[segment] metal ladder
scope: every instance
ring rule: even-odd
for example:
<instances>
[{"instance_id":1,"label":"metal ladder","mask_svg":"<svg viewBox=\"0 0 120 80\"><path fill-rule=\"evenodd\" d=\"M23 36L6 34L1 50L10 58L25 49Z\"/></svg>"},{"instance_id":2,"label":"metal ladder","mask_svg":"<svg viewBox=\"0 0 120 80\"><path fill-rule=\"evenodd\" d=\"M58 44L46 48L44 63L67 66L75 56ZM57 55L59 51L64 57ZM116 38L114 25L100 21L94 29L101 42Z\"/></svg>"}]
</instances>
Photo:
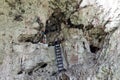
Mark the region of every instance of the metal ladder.
<instances>
[{"instance_id":1,"label":"metal ladder","mask_svg":"<svg viewBox=\"0 0 120 80\"><path fill-rule=\"evenodd\" d=\"M64 69L63 61L61 48L60 43L55 43L54 47L55 51L56 59L57 63L58 71L59 72L63 71Z\"/></svg>"}]
</instances>

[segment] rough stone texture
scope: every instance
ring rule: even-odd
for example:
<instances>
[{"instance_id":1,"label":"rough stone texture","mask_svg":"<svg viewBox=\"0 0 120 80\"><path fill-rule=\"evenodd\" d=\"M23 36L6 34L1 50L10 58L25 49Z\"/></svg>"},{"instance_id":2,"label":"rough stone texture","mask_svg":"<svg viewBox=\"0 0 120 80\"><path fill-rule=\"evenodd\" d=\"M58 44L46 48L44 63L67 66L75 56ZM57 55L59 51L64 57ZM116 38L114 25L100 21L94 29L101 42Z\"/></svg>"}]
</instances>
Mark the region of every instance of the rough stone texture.
<instances>
[{"instance_id":1,"label":"rough stone texture","mask_svg":"<svg viewBox=\"0 0 120 80\"><path fill-rule=\"evenodd\" d=\"M87 31L84 31L80 29L72 28L66 28L69 26L63 23L62 22L61 27L62 29L59 36L61 39L61 36L65 38L65 41L60 45L62 45L64 62L64 66L66 70L65 72L58 74L57 73L57 68L56 64L54 51L54 47L48 47L48 44L39 43L35 44L34 44L30 42L19 42L19 37L21 34L32 35L38 33L38 28L41 27L38 22L35 21L39 18L40 20L43 24L42 29L44 29L43 26L45 26L47 20L52 13L54 11L48 6L52 6L51 5L48 0L0 0L0 80L62 80L115 80L119 80L120 72L119 66L120 66L119 60L120 52L120 30L119 26L120 22L119 23L120 16L119 18L120 11L119 7L120 1L118 0L112 0L106 1L100 0L71 0L70 4L73 1L73 3L69 5L67 11L64 5L64 1L59 4L58 5L63 12L65 11L66 17L65 16L66 19L70 17L71 22L76 25L80 24L84 24L84 26L86 26L90 27L89 24L92 24L95 28L97 27L101 28L107 32L107 34L103 40L104 43L100 44L103 45L96 53L92 53L90 47L90 43L89 39L92 35L87 35ZM70 12L74 11L76 3L75 1L78 1L76 2L82 1L80 5L79 4L80 9L73 14ZM92 39L94 43L98 43L93 37ZM93 27L90 32L95 32ZM114 27L119 27L114 31ZM97 34L95 33L90 33L93 34Z\"/></svg>"}]
</instances>

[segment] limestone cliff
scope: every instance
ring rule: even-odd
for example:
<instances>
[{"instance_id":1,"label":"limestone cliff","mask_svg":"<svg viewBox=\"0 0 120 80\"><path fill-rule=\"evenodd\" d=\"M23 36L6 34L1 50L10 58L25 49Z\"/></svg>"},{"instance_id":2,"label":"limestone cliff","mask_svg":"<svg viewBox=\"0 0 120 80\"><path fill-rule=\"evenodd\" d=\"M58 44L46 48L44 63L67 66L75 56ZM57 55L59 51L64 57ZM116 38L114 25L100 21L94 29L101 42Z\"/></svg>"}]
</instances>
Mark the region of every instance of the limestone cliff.
<instances>
[{"instance_id":1,"label":"limestone cliff","mask_svg":"<svg viewBox=\"0 0 120 80\"><path fill-rule=\"evenodd\" d=\"M119 26L120 22L120 0L109 0L105 1L101 0L0 0L0 80L120 80L120 70L119 66L120 66L119 60L120 50L120 30ZM62 72L58 72L58 69L56 61L56 56L54 50L54 42L59 39L61 44L64 69Z\"/></svg>"}]
</instances>

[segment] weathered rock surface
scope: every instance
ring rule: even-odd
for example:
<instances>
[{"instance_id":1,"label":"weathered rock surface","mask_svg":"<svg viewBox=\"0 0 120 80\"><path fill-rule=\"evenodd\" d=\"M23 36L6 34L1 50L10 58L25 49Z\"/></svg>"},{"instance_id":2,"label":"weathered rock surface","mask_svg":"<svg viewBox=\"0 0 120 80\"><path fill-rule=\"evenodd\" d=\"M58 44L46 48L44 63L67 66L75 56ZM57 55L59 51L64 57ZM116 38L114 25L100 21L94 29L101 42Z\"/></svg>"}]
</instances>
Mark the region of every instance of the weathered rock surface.
<instances>
[{"instance_id":1,"label":"weathered rock surface","mask_svg":"<svg viewBox=\"0 0 120 80\"><path fill-rule=\"evenodd\" d=\"M61 1L53 0L53 2L50 0L0 0L0 80L120 80L120 70L119 66L120 66L119 60L120 50L120 30L119 26L120 22L119 23L120 17L119 18L120 11L119 6L120 0L111 0L107 1L99 0L76 0L66 1L68 0ZM64 40L61 44L62 46L64 68L67 70L58 74L57 69L55 55L53 46L48 47L48 42L54 41L57 36L60 39L64 38ZM38 35L38 37L35 36L45 30L46 25L52 30L51 26L58 28L56 32L52 32L46 36L41 37L42 35ZM50 17L53 12L55 11L54 8L59 8L62 13L64 13L64 16L58 15L59 11ZM37 43L33 43L34 37ZM43 38L48 37L46 42ZM82 24L84 27L80 28ZM20 35L24 35L21 38ZM70 25L69 23L68 19L70 21ZM39 39L37 38L42 37Z\"/></svg>"}]
</instances>

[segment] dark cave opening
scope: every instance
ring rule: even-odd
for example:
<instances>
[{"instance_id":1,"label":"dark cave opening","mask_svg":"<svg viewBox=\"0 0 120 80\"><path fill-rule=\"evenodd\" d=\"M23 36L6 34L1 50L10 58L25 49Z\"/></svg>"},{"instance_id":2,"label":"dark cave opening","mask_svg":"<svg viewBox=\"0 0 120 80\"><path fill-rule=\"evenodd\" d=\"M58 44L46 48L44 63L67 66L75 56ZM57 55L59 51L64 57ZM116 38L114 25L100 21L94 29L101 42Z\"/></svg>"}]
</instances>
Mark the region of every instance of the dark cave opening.
<instances>
[{"instance_id":1,"label":"dark cave opening","mask_svg":"<svg viewBox=\"0 0 120 80\"><path fill-rule=\"evenodd\" d=\"M41 65L41 68L45 68L47 65L47 63L45 63Z\"/></svg>"},{"instance_id":2,"label":"dark cave opening","mask_svg":"<svg viewBox=\"0 0 120 80\"><path fill-rule=\"evenodd\" d=\"M17 74L19 75L23 73L22 69L21 72L20 70Z\"/></svg>"},{"instance_id":3,"label":"dark cave opening","mask_svg":"<svg viewBox=\"0 0 120 80\"><path fill-rule=\"evenodd\" d=\"M21 15L15 15L14 20L17 21L23 21L23 16Z\"/></svg>"},{"instance_id":4,"label":"dark cave opening","mask_svg":"<svg viewBox=\"0 0 120 80\"><path fill-rule=\"evenodd\" d=\"M92 53L96 53L99 49L100 51L100 48L96 46L92 45L90 45L90 50Z\"/></svg>"},{"instance_id":5,"label":"dark cave opening","mask_svg":"<svg viewBox=\"0 0 120 80\"><path fill-rule=\"evenodd\" d=\"M33 73L33 71L29 71L28 74L28 75L32 75Z\"/></svg>"}]
</instances>

